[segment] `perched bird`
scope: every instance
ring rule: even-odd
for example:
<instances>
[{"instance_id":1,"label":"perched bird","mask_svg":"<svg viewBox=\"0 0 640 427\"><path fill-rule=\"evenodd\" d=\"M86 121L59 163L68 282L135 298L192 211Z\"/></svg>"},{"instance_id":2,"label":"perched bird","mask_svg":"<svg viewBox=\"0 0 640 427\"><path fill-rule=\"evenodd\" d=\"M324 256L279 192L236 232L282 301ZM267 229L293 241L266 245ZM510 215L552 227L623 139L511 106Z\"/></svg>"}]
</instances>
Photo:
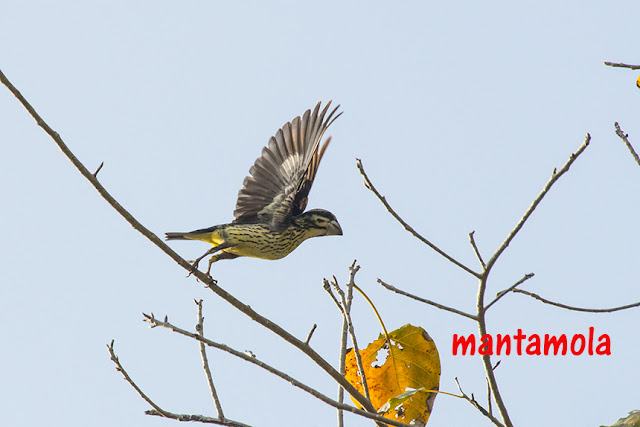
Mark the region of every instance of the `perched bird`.
<instances>
[{"instance_id":1,"label":"perched bird","mask_svg":"<svg viewBox=\"0 0 640 427\"><path fill-rule=\"evenodd\" d=\"M239 193L234 215L235 219L230 223L184 233L166 232L166 240L201 240L214 245L211 249L193 262L194 271L202 259L212 254L207 271L208 276L213 262L223 259L231 259L243 256L273 260L283 258L297 248L303 241L312 237L331 235L342 235L342 230L336 218L331 212L321 209L313 209L305 212L309 193L321 159L330 141L330 137L320 146L321 140L326 130L342 113L334 116L339 106L327 114L331 101L321 111L319 102L312 112L308 109L304 115L284 124L270 140L250 170Z\"/></svg>"}]
</instances>

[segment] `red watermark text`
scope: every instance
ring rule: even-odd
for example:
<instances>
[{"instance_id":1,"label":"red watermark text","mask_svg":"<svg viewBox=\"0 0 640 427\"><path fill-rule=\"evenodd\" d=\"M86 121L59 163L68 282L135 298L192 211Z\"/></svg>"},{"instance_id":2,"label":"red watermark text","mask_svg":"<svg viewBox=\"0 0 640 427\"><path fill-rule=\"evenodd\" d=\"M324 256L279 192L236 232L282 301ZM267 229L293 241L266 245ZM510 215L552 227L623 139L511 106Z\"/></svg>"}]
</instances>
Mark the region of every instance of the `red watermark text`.
<instances>
[{"instance_id":1,"label":"red watermark text","mask_svg":"<svg viewBox=\"0 0 640 427\"><path fill-rule=\"evenodd\" d=\"M466 337L462 335L453 334L452 355L475 355L476 351L481 355L511 355L513 350L515 355L566 355L570 353L577 356L585 354L592 355L611 355L611 340L609 334L602 334L595 338L594 327L589 327L588 334L575 334L568 337L565 333L558 336L546 334L542 337L538 334L525 335L520 328L515 335L506 335L498 334L494 337L489 334L484 334L477 342L475 335L471 334Z\"/></svg>"}]
</instances>

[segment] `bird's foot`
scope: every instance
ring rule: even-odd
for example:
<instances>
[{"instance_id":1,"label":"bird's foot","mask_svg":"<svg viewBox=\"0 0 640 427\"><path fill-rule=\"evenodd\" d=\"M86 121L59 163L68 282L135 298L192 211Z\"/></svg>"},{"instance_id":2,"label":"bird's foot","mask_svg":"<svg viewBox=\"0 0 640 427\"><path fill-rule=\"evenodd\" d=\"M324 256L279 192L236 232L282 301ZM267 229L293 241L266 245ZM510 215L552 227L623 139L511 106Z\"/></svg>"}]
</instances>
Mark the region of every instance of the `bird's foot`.
<instances>
[{"instance_id":1,"label":"bird's foot","mask_svg":"<svg viewBox=\"0 0 640 427\"><path fill-rule=\"evenodd\" d=\"M208 251L206 253L199 257L195 260L191 262L191 268L187 271L189 271L189 273L187 277L191 276L198 268L200 261L211 253L212 252ZM209 267L206 274L209 275L210 267L211 264L209 264Z\"/></svg>"}]
</instances>

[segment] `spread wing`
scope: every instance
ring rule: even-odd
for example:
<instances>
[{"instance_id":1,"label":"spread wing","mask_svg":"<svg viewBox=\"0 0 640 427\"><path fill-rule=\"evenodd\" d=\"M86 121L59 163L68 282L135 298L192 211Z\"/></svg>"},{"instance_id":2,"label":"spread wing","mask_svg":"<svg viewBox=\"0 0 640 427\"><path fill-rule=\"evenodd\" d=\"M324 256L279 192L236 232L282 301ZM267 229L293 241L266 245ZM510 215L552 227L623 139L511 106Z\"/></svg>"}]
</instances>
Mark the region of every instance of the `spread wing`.
<instances>
[{"instance_id":1,"label":"spread wing","mask_svg":"<svg viewBox=\"0 0 640 427\"><path fill-rule=\"evenodd\" d=\"M268 223L271 228L277 228L291 218L303 212L307 204L307 199L321 159L330 141L329 137L320 149L320 142L326 130L342 113L334 116L339 106L326 115L331 103L331 100L320 113L321 102L317 104L313 111L307 110L302 117L298 117L287 123L271 138L259 157L249 171L250 175L245 178L242 188L239 192L233 222L238 223L257 222Z\"/></svg>"}]
</instances>

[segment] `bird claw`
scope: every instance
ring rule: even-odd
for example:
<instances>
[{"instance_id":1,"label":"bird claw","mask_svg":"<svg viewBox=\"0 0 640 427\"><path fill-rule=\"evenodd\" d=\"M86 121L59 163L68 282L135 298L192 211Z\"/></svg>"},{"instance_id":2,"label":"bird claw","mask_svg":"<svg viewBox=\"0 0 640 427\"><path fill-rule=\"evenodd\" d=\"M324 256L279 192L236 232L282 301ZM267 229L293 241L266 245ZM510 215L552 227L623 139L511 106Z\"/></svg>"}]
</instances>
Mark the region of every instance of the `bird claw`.
<instances>
[{"instance_id":1,"label":"bird claw","mask_svg":"<svg viewBox=\"0 0 640 427\"><path fill-rule=\"evenodd\" d=\"M189 270L189 274L187 277L191 276L198 268L198 266L201 260L212 253L212 250L209 250L201 256L196 259L192 262L191 261L192 266ZM209 274L211 266L211 261L207 270L206 275L210 277L210 274Z\"/></svg>"},{"instance_id":2,"label":"bird claw","mask_svg":"<svg viewBox=\"0 0 640 427\"><path fill-rule=\"evenodd\" d=\"M190 262L191 266L191 267L188 271L188 276L186 277L189 277L198 270L198 266L200 261L201 261L202 257Z\"/></svg>"}]
</instances>

